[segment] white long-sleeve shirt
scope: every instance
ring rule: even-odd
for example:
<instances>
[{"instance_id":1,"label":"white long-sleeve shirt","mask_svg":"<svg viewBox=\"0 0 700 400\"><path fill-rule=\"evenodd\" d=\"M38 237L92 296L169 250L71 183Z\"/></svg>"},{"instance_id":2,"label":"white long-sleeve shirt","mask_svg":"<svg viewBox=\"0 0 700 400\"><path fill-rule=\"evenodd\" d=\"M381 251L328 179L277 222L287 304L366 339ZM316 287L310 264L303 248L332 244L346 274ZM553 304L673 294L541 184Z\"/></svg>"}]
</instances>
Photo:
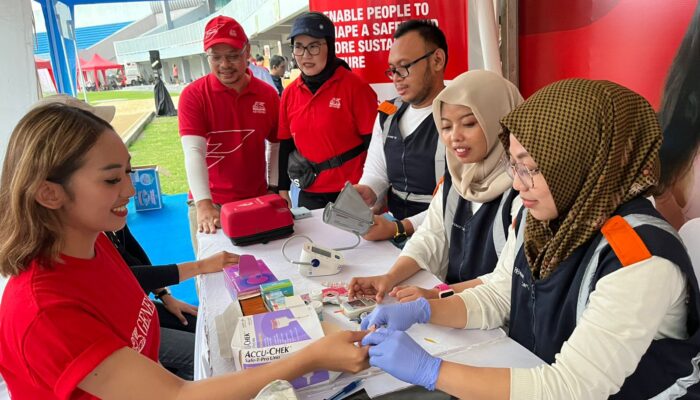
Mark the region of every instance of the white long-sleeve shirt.
<instances>
[{"instance_id":1,"label":"white long-sleeve shirt","mask_svg":"<svg viewBox=\"0 0 700 400\"><path fill-rule=\"evenodd\" d=\"M441 184L426 213L424 221L406 244L400 255L409 257L415 260L421 269L427 270L444 282L448 267L449 245L447 238L451 231L451 227L444 227L443 206L443 188ZM517 196L513 199L510 214L510 220L514 219L522 205L521 197ZM482 203L471 202L471 208L472 214L476 214ZM490 273L479 278L483 281L490 279ZM512 225L509 229L509 237L514 236Z\"/></svg>"},{"instance_id":2,"label":"white long-sleeve shirt","mask_svg":"<svg viewBox=\"0 0 700 400\"><path fill-rule=\"evenodd\" d=\"M685 303L687 295L686 278L675 264L665 259L654 256L649 259L620 269L600 279L590 296L589 303L571 336L564 344L554 363L528 369L518 368L511 369L511 399L603 399L619 391L626 377L633 373L652 340L664 338L687 339L686 321L687 307ZM510 315L512 270L517 252L515 235L510 235L495 270L484 284L457 294L464 302L468 315L467 329L490 329L503 326Z\"/></svg>"},{"instance_id":3,"label":"white long-sleeve shirt","mask_svg":"<svg viewBox=\"0 0 700 400\"><path fill-rule=\"evenodd\" d=\"M384 141L382 135L382 130L379 115L375 119L372 136L362 176L358 184L369 186L377 196L378 201L382 200L390 184L387 171L386 157L384 151ZM404 139L411 135L420 124L427 118L432 118L432 106L418 109L409 106L398 121L399 125L399 131ZM408 218L407 218L416 230L424 220L426 212L425 211Z\"/></svg>"}]
</instances>

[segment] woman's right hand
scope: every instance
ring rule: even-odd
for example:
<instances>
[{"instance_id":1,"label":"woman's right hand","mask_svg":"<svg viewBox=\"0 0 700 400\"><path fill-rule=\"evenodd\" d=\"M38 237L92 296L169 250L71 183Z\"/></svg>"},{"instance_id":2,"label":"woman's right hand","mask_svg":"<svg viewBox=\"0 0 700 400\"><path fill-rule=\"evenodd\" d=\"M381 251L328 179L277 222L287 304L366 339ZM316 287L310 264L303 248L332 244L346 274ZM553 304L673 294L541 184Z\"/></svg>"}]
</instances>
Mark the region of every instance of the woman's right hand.
<instances>
[{"instance_id":1,"label":"woman's right hand","mask_svg":"<svg viewBox=\"0 0 700 400\"><path fill-rule=\"evenodd\" d=\"M430 319L432 310L428 301L424 298L420 298L411 302L389 305L379 305L365 318L361 321L361 329L366 329L386 327L392 330L404 331L407 330L416 323L427 323Z\"/></svg>"},{"instance_id":2,"label":"woman's right hand","mask_svg":"<svg viewBox=\"0 0 700 400\"><path fill-rule=\"evenodd\" d=\"M370 347L357 345L354 343L360 342L367 335L368 331L340 331L325 336L306 347L303 353L309 356L314 370L321 369L344 372L357 373L369 367L368 351Z\"/></svg>"},{"instance_id":3,"label":"woman's right hand","mask_svg":"<svg viewBox=\"0 0 700 400\"><path fill-rule=\"evenodd\" d=\"M381 303L384 297L392 288L394 284L390 279L388 275L383 275L366 277L353 277L349 285L348 294L350 300L353 300L359 297L364 297L375 296L376 303Z\"/></svg>"},{"instance_id":4,"label":"woman's right hand","mask_svg":"<svg viewBox=\"0 0 700 400\"><path fill-rule=\"evenodd\" d=\"M217 272L220 272L223 268L233 264L237 264L239 261L239 255L234 253L230 253L226 251L222 251L204 259L197 261L199 268L201 274Z\"/></svg>"},{"instance_id":5,"label":"woman's right hand","mask_svg":"<svg viewBox=\"0 0 700 400\"><path fill-rule=\"evenodd\" d=\"M403 303L412 301L422 297L426 299L437 299L439 296L439 291L436 289L427 289L421 288L417 286L396 286L389 294L389 296L395 297L399 302Z\"/></svg>"}]
</instances>

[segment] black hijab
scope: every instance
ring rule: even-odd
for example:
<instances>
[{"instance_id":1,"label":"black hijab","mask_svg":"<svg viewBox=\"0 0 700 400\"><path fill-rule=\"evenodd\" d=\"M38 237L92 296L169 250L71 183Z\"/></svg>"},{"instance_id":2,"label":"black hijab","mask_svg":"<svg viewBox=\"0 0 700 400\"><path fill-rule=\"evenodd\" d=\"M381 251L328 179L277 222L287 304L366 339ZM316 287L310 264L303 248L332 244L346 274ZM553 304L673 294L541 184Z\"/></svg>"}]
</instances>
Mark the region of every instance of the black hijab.
<instances>
[{"instance_id":1,"label":"black hijab","mask_svg":"<svg viewBox=\"0 0 700 400\"><path fill-rule=\"evenodd\" d=\"M337 57L335 51L335 30L332 21L324 14L317 12L308 12L298 17L294 22L290 37L293 46L294 42L294 37L303 34L316 38L325 39L328 47L328 51L326 60L326 64L322 71L315 75L311 76L301 73L301 79L313 94L327 81L332 77L338 67L343 67L351 70L348 64L343 60Z\"/></svg>"}]
</instances>

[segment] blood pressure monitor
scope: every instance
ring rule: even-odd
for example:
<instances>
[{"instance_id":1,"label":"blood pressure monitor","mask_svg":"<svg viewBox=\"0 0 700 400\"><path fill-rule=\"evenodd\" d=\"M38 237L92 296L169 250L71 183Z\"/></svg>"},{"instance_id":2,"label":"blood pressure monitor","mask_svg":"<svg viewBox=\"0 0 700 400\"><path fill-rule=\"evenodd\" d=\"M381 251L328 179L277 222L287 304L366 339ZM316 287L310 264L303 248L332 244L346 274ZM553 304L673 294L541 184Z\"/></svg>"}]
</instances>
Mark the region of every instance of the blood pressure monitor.
<instances>
[{"instance_id":1,"label":"blood pressure monitor","mask_svg":"<svg viewBox=\"0 0 700 400\"><path fill-rule=\"evenodd\" d=\"M318 276L331 275L339 273L342 265L344 264L344 258L341 253L335 250L322 247L317 245L312 242L305 242L301 251L299 267L299 273L304 276Z\"/></svg>"}]
</instances>

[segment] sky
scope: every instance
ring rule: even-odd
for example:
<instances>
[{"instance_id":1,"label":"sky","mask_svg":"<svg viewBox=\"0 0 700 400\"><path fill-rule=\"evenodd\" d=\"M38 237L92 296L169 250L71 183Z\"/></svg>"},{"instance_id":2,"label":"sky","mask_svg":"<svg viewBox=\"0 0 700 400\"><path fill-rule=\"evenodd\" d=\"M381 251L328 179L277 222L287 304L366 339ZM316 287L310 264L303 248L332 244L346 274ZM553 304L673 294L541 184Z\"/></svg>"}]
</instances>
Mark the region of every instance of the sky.
<instances>
[{"instance_id":1,"label":"sky","mask_svg":"<svg viewBox=\"0 0 700 400\"><path fill-rule=\"evenodd\" d=\"M75 6L75 20L76 28L108 24L113 23L134 21L143 18L151 13L149 1L142 2L114 3L83 5L79 5ZM33 9L36 32L46 32L43 15L40 4L32 0L26 0L31 2Z\"/></svg>"}]
</instances>

